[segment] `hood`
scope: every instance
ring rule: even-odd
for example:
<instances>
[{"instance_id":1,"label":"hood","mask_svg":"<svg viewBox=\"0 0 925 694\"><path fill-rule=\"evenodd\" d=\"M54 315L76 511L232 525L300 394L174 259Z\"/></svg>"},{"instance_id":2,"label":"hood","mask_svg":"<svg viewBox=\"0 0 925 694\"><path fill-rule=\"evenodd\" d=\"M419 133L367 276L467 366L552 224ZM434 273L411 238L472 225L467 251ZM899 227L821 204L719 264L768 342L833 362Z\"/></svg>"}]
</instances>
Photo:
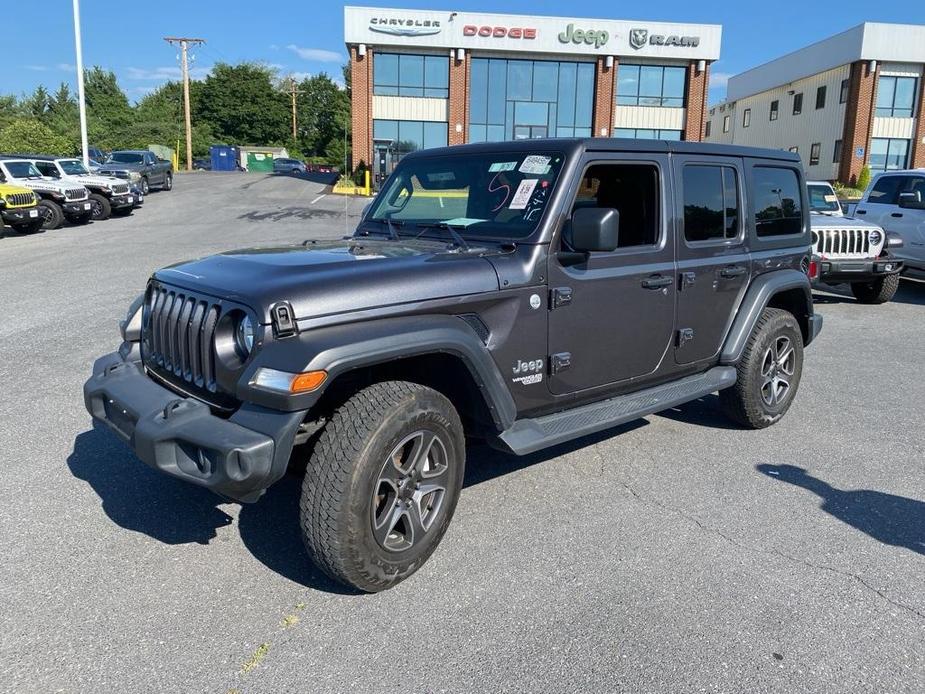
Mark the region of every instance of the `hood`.
<instances>
[{"instance_id":1,"label":"hood","mask_svg":"<svg viewBox=\"0 0 925 694\"><path fill-rule=\"evenodd\" d=\"M139 171L146 166L142 163L109 162L101 165L100 169L100 173L105 175L108 171Z\"/></svg>"},{"instance_id":2,"label":"hood","mask_svg":"<svg viewBox=\"0 0 925 694\"><path fill-rule=\"evenodd\" d=\"M67 191L72 191L72 197L67 198L70 200L78 200L86 198L87 192L81 183L74 181L65 181L62 179L43 177L42 178L22 179L14 179L15 183L29 188L33 190L63 194Z\"/></svg>"},{"instance_id":3,"label":"hood","mask_svg":"<svg viewBox=\"0 0 925 694\"><path fill-rule=\"evenodd\" d=\"M102 187L127 186L126 180L115 177L101 175L83 174L78 176L68 176L67 180L78 185Z\"/></svg>"},{"instance_id":4,"label":"hood","mask_svg":"<svg viewBox=\"0 0 925 694\"><path fill-rule=\"evenodd\" d=\"M357 311L385 306L495 291L499 289L498 277L491 263L476 250L464 253L447 251L445 244L427 242L363 240L309 243L303 245L233 251L171 266L155 272L155 278L163 283L242 303L256 310L264 323L269 323L269 307L280 301L289 301L297 319Z\"/></svg>"},{"instance_id":5,"label":"hood","mask_svg":"<svg viewBox=\"0 0 925 694\"><path fill-rule=\"evenodd\" d=\"M874 229L882 231L881 227L875 224L862 220L849 217L839 217L815 213L810 214L811 229L828 229L843 228L864 229Z\"/></svg>"}]
</instances>

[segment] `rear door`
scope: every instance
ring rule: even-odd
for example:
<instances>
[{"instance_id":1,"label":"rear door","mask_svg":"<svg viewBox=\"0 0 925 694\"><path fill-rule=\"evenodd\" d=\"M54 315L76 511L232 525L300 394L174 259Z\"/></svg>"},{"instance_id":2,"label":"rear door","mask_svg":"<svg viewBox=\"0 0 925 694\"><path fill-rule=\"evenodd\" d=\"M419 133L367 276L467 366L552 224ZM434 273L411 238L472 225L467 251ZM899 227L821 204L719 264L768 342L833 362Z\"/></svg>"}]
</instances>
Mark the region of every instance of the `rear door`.
<instances>
[{"instance_id":1,"label":"rear door","mask_svg":"<svg viewBox=\"0 0 925 694\"><path fill-rule=\"evenodd\" d=\"M678 287L677 332L675 343L675 360L679 365L711 359L718 354L725 336L746 289L751 269L751 262L746 240L744 212L744 177L741 159L713 157L707 158L690 155L675 155L673 159L676 217L681 222L676 238L678 264Z\"/></svg>"},{"instance_id":2,"label":"rear door","mask_svg":"<svg viewBox=\"0 0 925 694\"><path fill-rule=\"evenodd\" d=\"M603 386L614 386L635 379L643 380L657 370L669 353L674 325L675 295L674 245L670 234L669 209L666 200L670 174L667 155L594 153L585 156L579 185L573 190L569 216L581 207L613 208L620 212L619 248L612 252L592 252L578 262L566 253L551 255L549 263L550 310L549 343L551 357L549 387L554 394L566 394ZM559 250L568 251L567 230L557 242Z\"/></svg>"}]
</instances>

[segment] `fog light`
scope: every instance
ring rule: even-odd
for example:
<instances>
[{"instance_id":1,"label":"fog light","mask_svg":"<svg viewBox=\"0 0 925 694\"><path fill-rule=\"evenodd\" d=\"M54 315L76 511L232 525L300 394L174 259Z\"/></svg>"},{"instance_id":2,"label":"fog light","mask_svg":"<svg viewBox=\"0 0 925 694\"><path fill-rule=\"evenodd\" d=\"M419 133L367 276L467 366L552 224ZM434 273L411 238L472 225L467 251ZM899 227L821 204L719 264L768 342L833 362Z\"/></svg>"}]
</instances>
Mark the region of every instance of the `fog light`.
<instances>
[{"instance_id":1,"label":"fog light","mask_svg":"<svg viewBox=\"0 0 925 694\"><path fill-rule=\"evenodd\" d=\"M256 372L252 380L251 385L286 394L297 394L311 392L318 389L326 381L327 375L324 370L299 373L292 373L261 367Z\"/></svg>"}]
</instances>

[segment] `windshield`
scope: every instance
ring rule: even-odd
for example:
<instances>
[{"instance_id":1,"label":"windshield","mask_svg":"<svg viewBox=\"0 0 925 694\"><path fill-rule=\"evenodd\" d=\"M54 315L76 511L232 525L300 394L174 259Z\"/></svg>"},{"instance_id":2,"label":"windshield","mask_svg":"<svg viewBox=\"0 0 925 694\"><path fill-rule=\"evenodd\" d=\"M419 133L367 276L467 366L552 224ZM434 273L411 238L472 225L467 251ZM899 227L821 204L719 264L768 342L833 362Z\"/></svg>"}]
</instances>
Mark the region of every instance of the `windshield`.
<instances>
[{"instance_id":1,"label":"windshield","mask_svg":"<svg viewBox=\"0 0 925 694\"><path fill-rule=\"evenodd\" d=\"M69 159L67 160L59 160L59 165L66 175L84 175L89 173L89 172L80 160L73 159Z\"/></svg>"},{"instance_id":2,"label":"windshield","mask_svg":"<svg viewBox=\"0 0 925 694\"><path fill-rule=\"evenodd\" d=\"M109 157L108 162L125 163L143 163L143 155L139 153L121 152L116 152Z\"/></svg>"},{"instance_id":3,"label":"windshield","mask_svg":"<svg viewBox=\"0 0 925 694\"><path fill-rule=\"evenodd\" d=\"M842 212L837 196L829 185L815 184L810 184L808 187L810 206L811 212Z\"/></svg>"},{"instance_id":4,"label":"windshield","mask_svg":"<svg viewBox=\"0 0 925 694\"><path fill-rule=\"evenodd\" d=\"M5 162L5 165L10 174L14 178L24 178L41 177L41 174L33 164L29 162L19 161L14 161L12 162Z\"/></svg>"},{"instance_id":5,"label":"windshield","mask_svg":"<svg viewBox=\"0 0 925 694\"><path fill-rule=\"evenodd\" d=\"M402 161L389 179L366 219L381 222L390 221L399 227L408 224L422 227L446 225L458 230L461 235L486 236L501 238L524 238L536 230L564 162L564 155L556 152L487 152L434 157L411 158Z\"/></svg>"}]
</instances>

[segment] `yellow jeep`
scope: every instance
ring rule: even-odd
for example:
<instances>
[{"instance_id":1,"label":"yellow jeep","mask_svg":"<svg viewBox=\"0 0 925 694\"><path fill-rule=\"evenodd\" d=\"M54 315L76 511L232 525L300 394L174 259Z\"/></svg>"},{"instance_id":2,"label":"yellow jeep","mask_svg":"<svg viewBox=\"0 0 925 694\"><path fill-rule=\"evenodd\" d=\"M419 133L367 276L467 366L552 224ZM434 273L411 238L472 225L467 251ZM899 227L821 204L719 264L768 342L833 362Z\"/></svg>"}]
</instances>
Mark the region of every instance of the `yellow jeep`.
<instances>
[{"instance_id":1,"label":"yellow jeep","mask_svg":"<svg viewBox=\"0 0 925 694\"><path fill-rule=\"evenodd\" d=\"M21 233L33 233L38 231L42 228L43 219L39 212L37 205L37 198L31 189L19 186L7 184L0 182L0 213L3 223L10 225L13 229Z\"/></svg>"}]
</instances>

